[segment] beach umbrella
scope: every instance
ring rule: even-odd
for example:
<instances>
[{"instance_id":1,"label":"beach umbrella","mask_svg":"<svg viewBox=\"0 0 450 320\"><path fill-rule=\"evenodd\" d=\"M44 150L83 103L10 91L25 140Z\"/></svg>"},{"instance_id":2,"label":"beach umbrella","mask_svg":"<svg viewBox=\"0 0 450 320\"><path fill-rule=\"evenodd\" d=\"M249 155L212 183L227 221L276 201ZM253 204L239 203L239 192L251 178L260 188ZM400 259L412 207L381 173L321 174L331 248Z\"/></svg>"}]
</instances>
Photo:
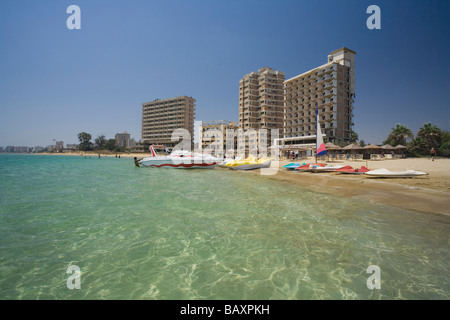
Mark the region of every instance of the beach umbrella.
<instances>
[{"instance_id":1,"label":"beach umbrella","mask_svg":"<svg viewBox=\"0 0 450 320\"><path fill-rule=\"evenodd\" d=\"M380 147L383 149L388 150L394 150L395 148L393 146L386 144Z\"/></svg>"},{"instance_id":2,"label":"beach umbrella","mask_svg":"<svg viewBox=\"0 0 450 320\"><path fill-rule=\"evenodd\" d=\"M330 142L326 142L325 145L326 149L330 151L328 154L328 160L330 160L330 153L334 154L331 156L334 158L335 158L338 151L341 150L341 147L334 144Z\"/></svg>"},{"instance_id":3,"label":"beach umbrella","mask_svg":"<svg viewBox=\"0 0 450 320\"><path fill-rule=\"evenodd\" d=\"M369 154L378 153L377 151L380 151L382 148L382 147L372 144L370 144L366 146L365 145L364 149L366 152L367 157L368 155ZM374 150L378 150L376 151Z\"/></svg>"},{"instance_id":4,"label":"beach umbrella","mask_svg":"<svg viewBox=\"0 0 450 320\"><path fill-rule=\"evenodd\" d=\"M400 151L403 156L401 157L405 157L404 156L405 149L408 147L402 145L398 145L393 149L398 150L402 150Z\"/></svg>"},{"instance_id":5,"label":"beach umbrella","mask_svg":"<svg viewBox=\"0 0 450 320\"><path fill-rule=\"evenodd\" d=\"M381 149L382 147L375 145L372 144L365 146L364 149Z\"/></svg>"},{"instance_id":6,"label":"beach umbrella","mask_svg":"<svg viewBox=\"0 0 450 320\"><path fill-rule=\"evenodd\" d=\"M342 148L344 150L359 150L363 148L355 144L350 144Z\"/></svg>"},{"instance_id":7,"label":"beach umbrella","mask_svg":"<svg viewBox=\"0 0 450 320\"><path fill-rule=\"evenodd\" d=\"M326 149L331 149L338 150L342 148L330 142L329 142L325 144Z\"/></svg>"},{"instance_id":8,"label":"beach umbrella","mask_svg":"<svg viewBox=\"0 0 450 320\"><path fill-rule=\"evenodd\" d=\"M341 150L350 151L354 151L364 149L360 146L355 144L350 144L346 146L341 149ZM352 159L354 159L355 152L353 153L352 154ZM347 157L349 156L348 154Z\"/></svg>"}]
</instances>

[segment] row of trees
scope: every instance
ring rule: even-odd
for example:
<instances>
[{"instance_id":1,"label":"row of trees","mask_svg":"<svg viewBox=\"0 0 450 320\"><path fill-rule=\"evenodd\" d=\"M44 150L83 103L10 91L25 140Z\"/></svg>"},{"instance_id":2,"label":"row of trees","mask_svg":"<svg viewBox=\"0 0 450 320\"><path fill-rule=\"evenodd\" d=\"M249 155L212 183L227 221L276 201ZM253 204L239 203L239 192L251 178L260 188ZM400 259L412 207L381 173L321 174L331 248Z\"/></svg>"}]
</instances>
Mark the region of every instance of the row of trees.
<instances>
[{"instance_id":1,"label":"row of trees","mask_svg":"<svg viewBox=\"0 0 450 320\"><path fill-rule=\"evenodd\" d=\"M428 122L423 125L418 131L416 137L409 128L401 124L397 124L395 128L392 128L390 133L387 138L383 143L395 146L399 144L403 145L407 147L407 152L409 155L416 156L429 155L432 147L436 150L438 155L445 156L450 156L450 131L442 130L439 127Z\"/></svg>"},{"instance_id":2,"label":"row of trees","mask_svg":"<svg viewBox=\"0 0 450 320\"><path fill-rule=\"evenodd\" d=\"M116 139L106 139L105 135L100 135L94 140L94 144L91 140L92 138L91 134L84 132L78 133L79 145L79 150L85 151L100 150L106 150L118 152L122 152L125 151L125 148L116 145Z\"/></svg>"}]
</instances>

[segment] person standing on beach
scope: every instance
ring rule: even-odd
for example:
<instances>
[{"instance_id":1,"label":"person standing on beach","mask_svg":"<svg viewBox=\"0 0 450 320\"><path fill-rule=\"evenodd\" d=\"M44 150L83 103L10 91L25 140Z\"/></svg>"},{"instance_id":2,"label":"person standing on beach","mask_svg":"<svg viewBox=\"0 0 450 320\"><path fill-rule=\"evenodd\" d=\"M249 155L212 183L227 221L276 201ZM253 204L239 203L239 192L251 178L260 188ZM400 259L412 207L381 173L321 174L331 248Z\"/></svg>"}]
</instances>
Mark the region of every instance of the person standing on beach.
<instances>
[{"instance_id":1,"label":"person standing on beach","mask_svg":"<svg viewBox=\"0 0 450 320\"><path fill-rule=\"evenodd\" d=\"M431 160L434 161L435 155L436 157L436 152L433 146L430 151Z\"/></svg>"}]
</instances>

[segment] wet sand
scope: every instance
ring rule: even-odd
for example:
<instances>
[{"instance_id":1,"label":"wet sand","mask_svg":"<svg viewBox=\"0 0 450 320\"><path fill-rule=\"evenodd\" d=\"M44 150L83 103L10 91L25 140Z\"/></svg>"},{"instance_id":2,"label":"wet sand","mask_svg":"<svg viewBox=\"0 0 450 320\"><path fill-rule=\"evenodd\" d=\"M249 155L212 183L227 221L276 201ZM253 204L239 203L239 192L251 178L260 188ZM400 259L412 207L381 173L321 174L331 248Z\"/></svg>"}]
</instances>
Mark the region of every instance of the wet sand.
<instances>
[{"instance_id":1,"label":"wet sand","mask_svg":"<svg viewBox=\"0 0 450 320\"><path fill-rule=\"evenodd\" d=\"M280 170L274 175L266 175L267 178L285 181L310 190L369 201L424 212L439 214L450 215L450 159L438 159L433 162L425 157L420 159L408 159L365 161L347 161L328 163L332 165L349 165L355 168L360 168L363 164L370 170L385 168L393 171L414 170L427 172L429 175L410 178L375 178L363 175L353 175L333 173L292 172L281 167L294 161L279 161ZM294 162L313 162L313 158Z\"/></svg>"}]
</instances>

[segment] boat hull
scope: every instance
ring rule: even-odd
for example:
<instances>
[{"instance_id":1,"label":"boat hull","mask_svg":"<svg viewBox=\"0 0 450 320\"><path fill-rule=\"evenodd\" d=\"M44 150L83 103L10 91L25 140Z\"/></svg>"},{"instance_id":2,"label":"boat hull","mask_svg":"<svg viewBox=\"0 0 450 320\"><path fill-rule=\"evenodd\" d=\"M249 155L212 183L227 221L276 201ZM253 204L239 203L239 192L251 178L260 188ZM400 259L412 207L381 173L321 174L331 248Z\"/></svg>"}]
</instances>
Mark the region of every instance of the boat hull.
<instances>
[{"instance_id":1,"label":"boat hull","mask_svg":"<svg viewBox=\"0 0 450 320\"><path fill-rule=\"evenodd\" d=\"M172 157L153 157L145 158L140 161L140 165L143 167L166 168L189 169L198 169L213 168L218 165L218 161L202 159L193 157L189 158L188 157L184 158L177 157L177 158Z\"/></svg>"},{"instance_id":2,"label":"boat hull","mask_svg":"<svg viewBox=\"0 0 450 320\"><path fill-rule=\"evenodd\" d=\"M292 163L288 164L282 167L289 170L293 170L305 164L297 163Z\"/></svg>"},{"instance_id":3,"label":"boat hull","mask_svg":"<svg viewBox=\"0 0 450 320\"><path fill-rule=\"evenodd\" d=\"M341 171L338 173L343 174L354 174L359 175L366 174L366 172L360 171Z\"/></svg>"},{"instance_id":4,"label":"boat hull","mask_svg":"<svg viewBox=\"0 0 450 320\"><path fill-rule=\"evenodd\" d=\"M266 168L270 167L271 161L268 161L261 164L246 164L236 165L228 168L235 170L253 170L257 169Z\"/></svg>"},{"instance_id":5,"label":"boat hull","mask_svg":"<svg viewBox=\"0 0 450 320\"><path fill-rule=\"evenodd\" d=\"M396 171L390 171L386 169L377 169L379 170L374 170L367 172L366 171L366 175L370 177L387 178L412 178L414 177L428 175L428 173L419 171L412 170L400 171L394 172Z\"/></svg>"},{"instance_id":6,"label":"boat hull","mask_svg":"<svg viewBox=\"0 0 450 320\"><path fill-rule=\"evenodd\" d=\"M311 172L312 169L319 167L323 167L326 165L319 163L308 163L310 164L305 164L298 167L294 169L294 171L301 172Z\"/></svg>"},{"instance_id":7,"label":"boat hull","mask_svg":"<svg viewBox=\"0 0 450 320\"><path fill-rule=\"evenodd\" d=\"M334 172L337 172L343 174L364 174L369 171L366 167L363 166L359 169L355 169L350 166L345 166L345 167L338 169L334 170Z\"/></svg>"},{"instance_id":8,"label":"boat hull","mask_svg":"<svg viewBox=\"0 0 450 320\"><path fill-rule=\"evenodd\" d=\"M314 173L321 172L332 172L343 167L344 166L328 166L320 167L322 166L318 166L316 167L310 168L309 172L316 172Z\"/></svg>"}]
</instances>

